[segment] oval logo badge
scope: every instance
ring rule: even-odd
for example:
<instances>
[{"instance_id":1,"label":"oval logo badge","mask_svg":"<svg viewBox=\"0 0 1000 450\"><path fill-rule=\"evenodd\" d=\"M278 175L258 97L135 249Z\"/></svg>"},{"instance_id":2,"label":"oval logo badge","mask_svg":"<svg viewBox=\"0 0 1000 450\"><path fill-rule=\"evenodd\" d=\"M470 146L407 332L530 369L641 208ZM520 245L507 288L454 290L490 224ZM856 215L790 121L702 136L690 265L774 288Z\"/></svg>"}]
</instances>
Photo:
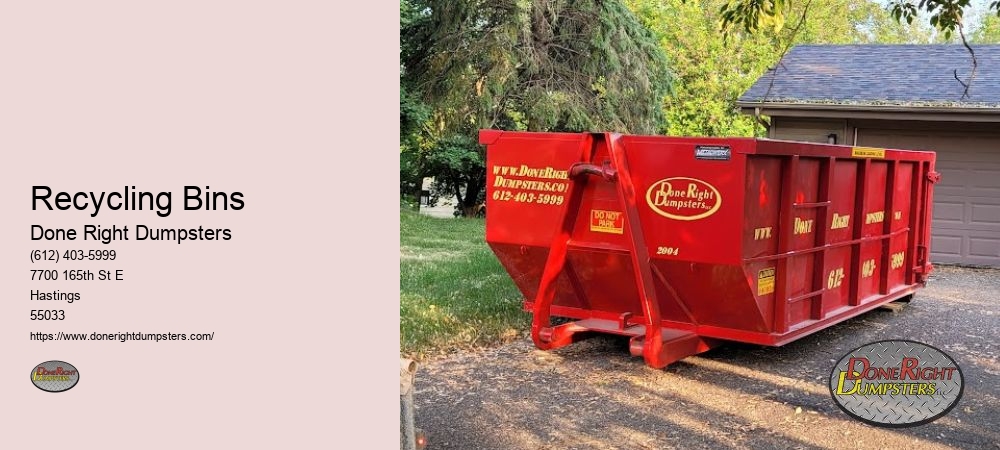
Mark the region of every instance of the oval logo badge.
<instances>
[{"instance_id":1,"label":"oval logo badge","mask_svg":"<svg viewBox=\"0 0 1000 450\"><path fill-rule=\"evenodd\" d=\"M850 416L874 426L897 428L915 426L931 422L943 416L956 406L963 392L964 378L956 362L941 350L919 342L904 340L888 340L868 344L851 351L837 362L831 374L829 386L835 403Z\"/></svg>"},{"instance_id":2,"label":"oval logo badge","mask_svg":"<svg viewBox=\"0 0 1000 450\"><path fill-rule=\"evenodd\" d=\"M31 380L34 385L40 389L47 392L63 392L68 390L75 386L79 380L79 371L72 365L63 361L47 361L35 366L31 373Z\"/></svg>"},{"instance_id":3,"label":"oval logo badge","mask_svg":"<svg viewBox=\"0 0 1000 450\"><path fill-rule=\"evenodd\" d=\"M647 203L655 212L670 219L688 221L703 219L712 215L721 207L722 199L718 190L710 184L699 179L684 177L674 177L660 180L652 184L646 194Z\"/></svg>"}]
</instances>

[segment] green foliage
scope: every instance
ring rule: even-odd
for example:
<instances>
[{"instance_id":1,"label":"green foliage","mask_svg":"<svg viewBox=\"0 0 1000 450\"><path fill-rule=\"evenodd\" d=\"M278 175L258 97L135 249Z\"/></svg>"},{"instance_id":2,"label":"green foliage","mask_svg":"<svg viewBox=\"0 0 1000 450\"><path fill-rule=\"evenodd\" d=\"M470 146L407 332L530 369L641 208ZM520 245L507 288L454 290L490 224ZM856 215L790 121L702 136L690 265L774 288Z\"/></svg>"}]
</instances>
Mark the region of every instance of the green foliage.
<instances>
[{"instance_id":1,"label":"green foliage","mask_svg":"<svg viewBox=\"0 0 1000 450\"><path fill-rule=\"evenodd\" d=\"M466 173L456 179L455 175L467 170L483 171L472 162L482 160L482 149L474 141L480 128L544 131L577 131L592 130L643 133L655 132L662 119L662 100L670 81L666 57L651 34L620 1L584 0L404 0L401 4L401 44L402 85L429 106L431 112L424 138L427 155L426 175L449 178L446 183L464 185L467 191L460 200L468 208L475 202L485 177Z\"/></svg>"},{"instance_id":2,"label":"green foliage","mask_svg":"<svg viewBox=\"0 0 1000 450\"><path fill-rule=\"evenodd\" d=\"M797 20L796 8L802 9L808 6L820 6L829 2L812 2L812 0L800 0L796 2L789 0L726 0L720 9L722 29L727 30L738 29L752 33L762 29L769 29L776 33L781 32L786 26L786 21ZM962 32L964 26L963 19L965 12L970 8L971 0L888 0L886 4L891 17L897 22L911 25L922 14L928 18L928 23L943 34L944 40L948 40L956 30ZM1000 0L990 2L988 10L1000 15Z\"/></svg>"},{"instance_id":3,"label":"green foliage","mask_svg":"<svg viewBox=\"0 0 1000 450\"><path fill-rule=\"evenodd\" d=\"M962 32L964 11L971 5L970 0L890 0L888 6L894 18L898 21L904 21L911 24L920 12L924 12L929 18L929 23L937 29L943 32L945 39L949 39L955 30ZM990 8L997 9L996 1Z\"/></svg>"},{"instance_id":4,"label":"green foliage","mask_svg":"<svg viewBox=\"0 0 1000 450\"><path fill-rule=\"evenodd\" d=\"M465 134L449 134L435 141L426 158L425 170L429 173L435 174L438 184L444 186L454 194L460 205L466 208L470 208L481 201L486 179L485 164L485 158L480 146L475 138Z\"/></svg>"},{"instance_id":5,"label":"green foliage","mask_svg":"<svg viewBox=\"0 0 1000 450\"><path fill-rule=\"evenodd\" d=\"M505 126L533 130L611 130L625 132L647 132L656 129L661 105L655 99L663 96L669 80L666 59L650 34L620 1L566 0L425 0L426 15L401 31L404 37L422 41L404 60L408 79L438 114L438 126L451 131Z\"/></svg>"},{"instance_id":6,"label":"green foliage","mask_svg":"<svg viewBox=\"0 0 1000 450\"><path fill-rule=\"evenodd\" d=\"M723 26L740 25L747 31L753 33L762 27L771 28L776 32L780 32L784 27L786 15L789 11L790 3L784 0L736 0L724 3L720 10Z\"/></svg>"},{"instance_id":7,"label":"green foliage","mask_svg":"<svg viewBox=\"0 0 1000 450\"><path fill-rule=\"evenodd\" d=\"M628 4L644 24L652 30L672 62L675 75L674 94L665 99L666 120L660 131L672 135L741 136L761 135L765 130L755 117L740 113L735 106L736 99L744 92L769 68L775 65L784 49L793 43L819 43L830 44L924 42L930 39L929 28L918 25L902 25L894 21L887 12L875 2L867 0L832 0L810 4L806 22L799 24L805 3L798 3L788 8L795 23L786 24L781 33L748 32L738 28L720 34L720 24L725 14L726 0L630 0Z\"/></svg>"},{"instance_id":8,"label":"green foliage","mask_svg":"<svg viewBox=\"0 0 1000 450\"><path fill-rule=\"evenodd\" d=\"M970 41L974 43L985 44L1000 44L1000 16L992 14L987 14L982 18L977 27L970 35Z\"/></svg>"}]
</instances>

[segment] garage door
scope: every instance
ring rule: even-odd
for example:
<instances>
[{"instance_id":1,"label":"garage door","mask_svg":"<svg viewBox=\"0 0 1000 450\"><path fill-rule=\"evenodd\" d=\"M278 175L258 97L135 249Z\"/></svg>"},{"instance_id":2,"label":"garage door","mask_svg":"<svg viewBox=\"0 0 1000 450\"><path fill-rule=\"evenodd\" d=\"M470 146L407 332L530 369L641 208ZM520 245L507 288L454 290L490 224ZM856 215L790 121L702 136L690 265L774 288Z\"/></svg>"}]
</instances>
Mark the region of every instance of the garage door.
<instances>
[{"instance_id":1,"label":"garage door","mask_svg":"<svg viewBox=\"0 0 1000 450\"><path fill-rule=\"evenodd\" d=\"M859 129L857 145L909 149L927 149L937 151L937 170L943 178L935 187L931 251L932 262L1000 266L1000 134L972 133L957 133Z\"/></svg>"}]
</instances>

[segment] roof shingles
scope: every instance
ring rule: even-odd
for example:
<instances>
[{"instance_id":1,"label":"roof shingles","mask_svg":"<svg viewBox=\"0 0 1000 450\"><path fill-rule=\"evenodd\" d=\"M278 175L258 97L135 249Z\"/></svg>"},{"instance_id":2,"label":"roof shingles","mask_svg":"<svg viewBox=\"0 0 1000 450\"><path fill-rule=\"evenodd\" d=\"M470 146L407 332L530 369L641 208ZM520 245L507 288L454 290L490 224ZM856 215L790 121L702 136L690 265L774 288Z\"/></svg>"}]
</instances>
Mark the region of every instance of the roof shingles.
<instances>
[{"instance_id":1,"label":"roof shingles","mask_svg":"<svg viewBox=\"0 0 1000 450\"><path fill-rule=\"evenodd\" d=\"M800 45L791 49L773 71L768 71L739 99L738 103L763 103L925 107L1000 108L1000 45L974 45L978 67L967 98L963 98L964 87L954 78L955 69L963 82L967 80L972 67L972 59L963 45Z\"/></svg>"}]
</instances>

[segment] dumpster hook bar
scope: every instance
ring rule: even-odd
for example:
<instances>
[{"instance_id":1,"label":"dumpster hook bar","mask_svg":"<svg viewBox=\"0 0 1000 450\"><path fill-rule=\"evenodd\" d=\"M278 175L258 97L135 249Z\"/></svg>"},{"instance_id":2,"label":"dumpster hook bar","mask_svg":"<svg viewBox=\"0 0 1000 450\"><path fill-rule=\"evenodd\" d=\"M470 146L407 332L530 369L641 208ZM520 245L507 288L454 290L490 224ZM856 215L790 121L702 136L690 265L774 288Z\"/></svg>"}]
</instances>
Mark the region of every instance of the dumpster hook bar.
<instances>
[{"instance_id":1,"label":"dumpster hook bar","mask_svg":"<svg viewBox=\"0 0 1000 450\"><path fill-rule=\"evenodd\" d=\"M610 161L605 160L601 167L594 164L579 162L574 164L570 167L569 176L572 178L577 178L582 175L592 175L599 176L606 180L606 181L613 182L617 180L617 171L610 166Z\"/></svg>"}]
</instances>

